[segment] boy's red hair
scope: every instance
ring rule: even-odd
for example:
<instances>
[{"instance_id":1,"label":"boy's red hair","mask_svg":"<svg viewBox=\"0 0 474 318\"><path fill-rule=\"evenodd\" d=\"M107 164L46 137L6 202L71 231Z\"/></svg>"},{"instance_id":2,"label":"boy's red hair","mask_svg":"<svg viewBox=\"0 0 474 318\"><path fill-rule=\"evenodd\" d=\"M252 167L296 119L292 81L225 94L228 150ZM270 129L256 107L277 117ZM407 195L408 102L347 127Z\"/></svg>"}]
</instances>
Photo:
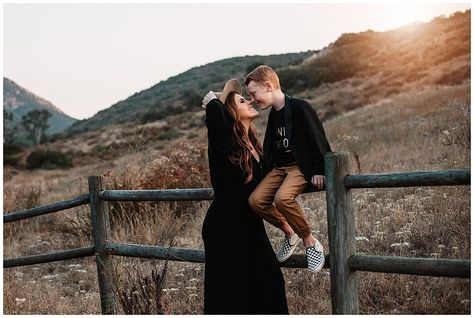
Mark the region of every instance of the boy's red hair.
<instances>
[{"instance_id":1,"label":"boy's red hair","mask_svg":"<svg viewBox=\"0 0 474 318\"><path fill-rule=\"evenodd\" d=\"M280 89L280 84L278 76L274 70L270 67L266 65L260 65L247 75L246 79L245 80L245 85L248 85L252 80L258 83L263 84L266 82L270 82L273 86L274 88L279 89Z\"/></svg>"}]
</instances>

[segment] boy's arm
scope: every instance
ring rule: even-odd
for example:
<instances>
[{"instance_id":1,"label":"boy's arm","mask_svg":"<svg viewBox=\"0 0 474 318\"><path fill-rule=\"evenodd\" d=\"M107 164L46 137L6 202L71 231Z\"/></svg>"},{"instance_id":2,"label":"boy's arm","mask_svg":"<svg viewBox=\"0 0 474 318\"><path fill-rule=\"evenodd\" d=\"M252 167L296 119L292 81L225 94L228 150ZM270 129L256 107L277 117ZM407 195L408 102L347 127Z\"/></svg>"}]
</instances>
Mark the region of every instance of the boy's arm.
<instances>
[{"instance_id":1,"label":"boy's arm","mask_svg":"<svg viewBox=\"0 0 474 318\"><path fill-rule=\"evenodd\" d=\"M302 108L303 109L304 127L309 143L312 162L313 163L312 172L313 176L318 175L325 175L324 162L324 155L328 152L332 151L326 137L324 129L322 124L316 112L313 108L309 103L305 103Z\"/></svg>"}]
</instances>

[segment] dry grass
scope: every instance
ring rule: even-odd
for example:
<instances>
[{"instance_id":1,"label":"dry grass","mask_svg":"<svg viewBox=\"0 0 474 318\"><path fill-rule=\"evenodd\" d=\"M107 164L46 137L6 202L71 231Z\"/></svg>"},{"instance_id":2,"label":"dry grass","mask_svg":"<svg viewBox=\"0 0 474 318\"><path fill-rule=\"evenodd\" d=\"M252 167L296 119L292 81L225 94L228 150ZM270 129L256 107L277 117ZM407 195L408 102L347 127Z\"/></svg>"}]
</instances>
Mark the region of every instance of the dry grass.
<instances>
[{"instance_id":1,"label":"dry grass","mask_svg":"<svg viewBox=\"0 0 474 318\"><path fill-rule=\"evenodd\" d=\"M352 172L365 174L369 173L448 169L470 167L470 83L455 86L427 86L423 90L395 95L335 118L324 124L334 151L350 150L354 156ZM358 253L381 255L470 259L470 186L436 187L353 190ZM87 192L87 175L104 175L109 189L130 189L167 187L167 183L177 187L209 187L203 129L198 128L199 142L186 145L171 141L164 150L129 150L113 161L66 170L24 172L12 170L4 180L4 213L71 198ZM4 269L4 314L92 314L101 312L95 262L93 257L81 259ZM152 272L161 273L166 261L113 257L117 294L130 295L136 292L142 296L119 308L120 313L131 312L175 314L197 314L203 311L203 264L168 262L163 286L155 282ZM450 314L470 314L470 280L359 272L360 312L366 314L406 314L413 313ZM141 244L202 248L201 227L209 202L174 203L123 202L110 205L113 241ZM4 225L4 256L8 258L88 245L92 244L89 207L85 206ZM291 314L331 314L329 270L315 275L299 269L283 269ZM298 199L309 217L316 236L328 247L325 193L304 194ZM282 235L266 223L267 234L275 248L279 243ZM256 125L262 135L265 120L262 116ZM149 285L148 293L139 292L137 286ZM164 176L164 171L172 171L172 175ZM296 253L303 253L301 245Z\"/></svg>"}]
</instances>

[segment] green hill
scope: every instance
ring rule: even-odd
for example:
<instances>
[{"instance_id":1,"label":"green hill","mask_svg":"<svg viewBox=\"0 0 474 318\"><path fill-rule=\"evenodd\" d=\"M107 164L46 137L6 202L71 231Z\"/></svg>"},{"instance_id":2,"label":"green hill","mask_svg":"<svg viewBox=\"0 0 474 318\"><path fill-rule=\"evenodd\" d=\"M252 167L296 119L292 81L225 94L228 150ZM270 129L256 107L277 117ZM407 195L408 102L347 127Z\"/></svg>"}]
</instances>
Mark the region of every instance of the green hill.
<instances>
[{"instance_id":1,"label":"green hill","mask_svg":"<svg viewBox=\"0 0 474 318\"><path fill-rule=\"evenodd\" d=\"M46 131L46 133L51 134L62 132L73 123L77 120L67 115L60 109L48 101L36 95L22 87L10 79L3 77L3 98L4 102L3 105L4 111L14 114L13 115L12 125L16 125L21 121L21 117L32 110L48 110L52 115L48 122L49 127Z\"/></svg>"},{"instance_id":2,"label":"green hill","mask_svg":"<svg viewBox=\"0 0 474 318\"><path fill-rule=\"evenodd\" d=\"M307 52L262 56L248 56L225 59L194 68L159 83L152 87L136 93L128 98L115 104L108 108L99 112L92 117L77 122L68 129L69 134L87 131L93 131L112 124L133 123L144 123L154 121L173 114L181 113L187 110L195 109L200 104L202 96L211 88L217 89L228 79L233 77L240 78L244 77L248 71L261 64L267 64L277 69L283 67L299 64L307 58L316 53L316 51L307 51Z\"/></svg>"},{"instance_id":3,"label":"green hill","mask_svg":"<svg viewBox=\"0 0 474 318\"><path fill-rule=\"evenodd\" d=\"M77 119L71 117L64 113L61 109L54 105L49 101L29 91L10 79L3 77L3 110L4 118L3 133L4 135L3 142L9 146L13 146L28 147L33 145L35 139L30 134L24 127L22 117L33 111L42 112L46 111L51 115L47 120L47 127L43 132L41 139L48 138L55 134L60 134L73 124Z\"/></svg>"},{"instance_id":4,"label":"green hill","mask_svg":"<svg viewBox=\"0 0 474 318\"><path fill-rule=\"evenodd\" d=\"M228 79L232 77L243 78L251 69L260 64L268 64L278 71L284 91L310 101L317 109L323 120L405 91L409 91L427 85L455 85L470 79L470 9L463 12L457 12L448 17L440 16L427 23L412 23L397 29L384 32L375 32L371 30L359 33L344 33L337 40L321 50L268 56L248 56L225 59L194 68L159 83L152 87L136 93L87 119L76 122L66 132L70 136L79 132L92 131L114 124L141 124L158 120L177 114L192 110L200 104L201 98L209 89L217 89Z\"/></svg>"}]
</instances>

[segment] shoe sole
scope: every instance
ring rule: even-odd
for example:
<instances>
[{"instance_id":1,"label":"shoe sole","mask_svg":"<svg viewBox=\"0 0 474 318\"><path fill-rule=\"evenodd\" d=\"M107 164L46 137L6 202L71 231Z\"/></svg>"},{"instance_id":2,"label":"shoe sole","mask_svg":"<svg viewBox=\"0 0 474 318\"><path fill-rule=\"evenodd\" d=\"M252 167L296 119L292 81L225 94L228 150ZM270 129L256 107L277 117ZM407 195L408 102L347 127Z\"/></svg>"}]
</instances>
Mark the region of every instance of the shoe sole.
<instances>
[{"instance_id":1,"label":"shoe sole","mask_svg":"<svg viewBox=\"0 0 474 318\"><path fill-rule=\"evenodd\" d=\"M295 251L298 244L299 243L300 243L301 238L298 238L297 242L293 245L288 254L286 257L279 259L277 257L277 260L281 263L285 262L294 252Z\"/></svg>"},{"instance_id":2,"label":"shoe sole","mask_svg":"<svg viewBox=\"0 0 474 318\"><path fill-rule=\"evenodd\" d=\"M323 260L320 266L319 266L315 269L313 270L309 268L308 269L310 272L315 273L319 272L323 268L325 263L325 260L324 253L322 257Z\"/></svg>"}]
</instances>

